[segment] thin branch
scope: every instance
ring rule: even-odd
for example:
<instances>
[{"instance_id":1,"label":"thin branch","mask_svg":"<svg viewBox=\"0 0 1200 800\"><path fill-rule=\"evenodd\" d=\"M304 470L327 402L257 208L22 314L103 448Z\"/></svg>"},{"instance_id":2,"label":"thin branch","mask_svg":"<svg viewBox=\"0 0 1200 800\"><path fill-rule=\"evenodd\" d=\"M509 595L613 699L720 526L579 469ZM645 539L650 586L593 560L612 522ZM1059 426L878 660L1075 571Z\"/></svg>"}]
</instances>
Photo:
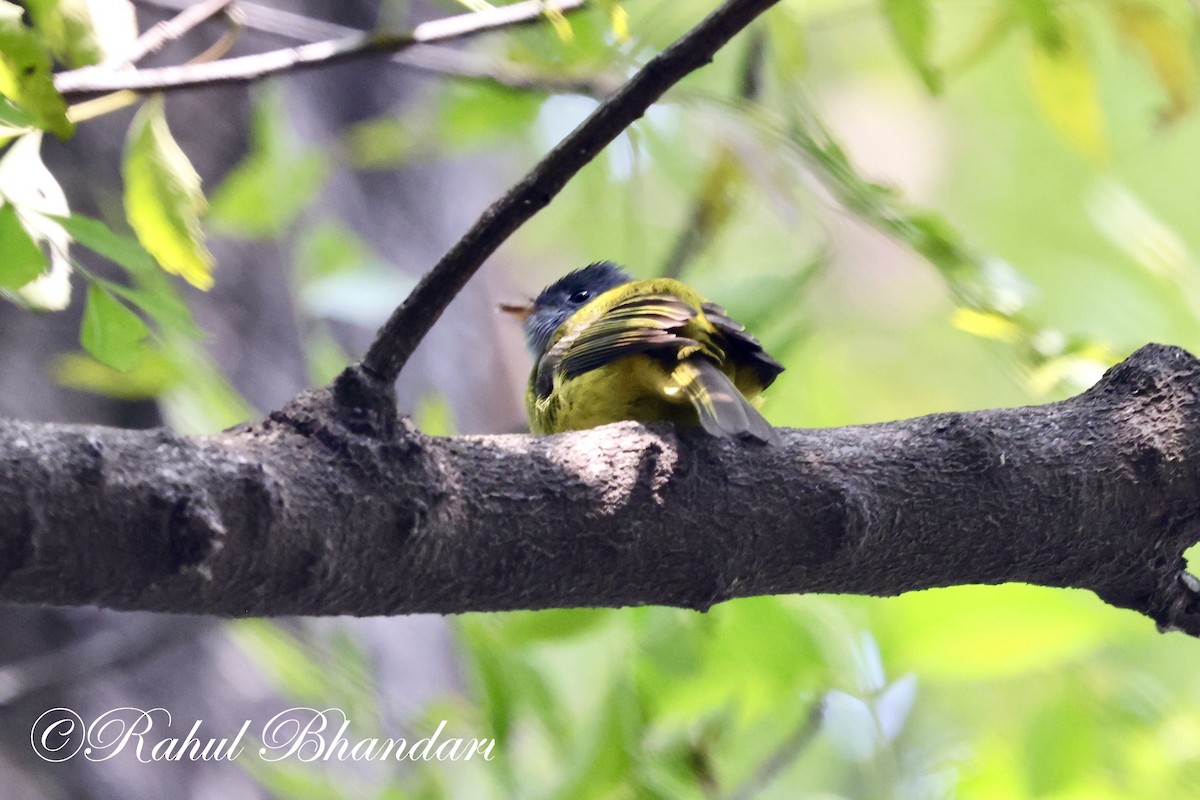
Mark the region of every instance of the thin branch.
<instances>
[{"instance_id":1,"label":"thin branch","mask_svg":"<svg viewBox=\"0 0 1200 800\"><path fill-rule=\"evenodd\" d=\"M168 43L180 38L205 21L225 11L235 0L202 0L193 4L188 5L173 18L157 23L139 36L129 52L117 55L102 61L94 67L100 70L111 70L137 63L150 54L156 52Z\"/></svg>"},{"instance_id":2,"label":"thin branch","mask_svg":"<svg viewBox=\"0 0 1200 800\"><path fill-rule=\"evenodd\" d=\"M761 795L780 774L797 759L812 742L820 730L824 713L824 703L823 699L814 703L798 726L740 787L726 798L726 800L753 800Z\"/></svg>"},{"instance_id":3,"label":"thin branch","mask_svg":"<svg viewBox=\"0 0 1200 800\"><path fill-rule=\"evenodd\" d=\"M550 74L535 68L490 54L432 46L413 47L394 57L393 62L401 66L441 76L494 83L504 87L547 94L576 94L602 99L617 91L625 81L622 76L612 71L596 73L572 74L567 72Z\"/></svg>"},{"instance_id":4,"label":"thin branch","mask_svg":"<svg viewBox=\"0 0 1200 800\"><path fill-rule=\"evenodd\" d=\"M505 87L551 94L577 94L602 98L616 91L625 80L617 73L580 74L548 73L496 55L430 45L417 45L392 55L391 62L399 66L441 76L494 83ZM258 31L301 42L312 42L363 35L361 30L250 2L239 2L236 8L244 14L246 26ZM186 7L188 0L136 0L139 4L158 8L175 10Z\"/></svg>"},{"instance_id":5,"label":"thin branch","mask_svg":"<svg viewBox=\"0 0 1200 800\"><path fill-rule=\"evenodd\" d=\"M525 1L480 12L453 16L420 24L408 33L371 32L284 49L208 63L119 72L90 67L55 75L55 86L65 98L124 90L139 92L165 91L254 81L279 73L335 64L375 54L394 53L421 43L450 41L488 31L536 21L544 15L547 4L539 0ZM565 13L581 9L587 0L560 0L552 6Z\"/></svg>"},{"instance_id":6,"label":"thin branch","mask_svg":"<svg viewBox=\"0 0 1200 800\"><path fill-rule=\"evenodd\" d=\"M242 0L238 0L238 7L245 16L246 25L252 29L299 41L308 42L349 37L363 34L361 30L289 11ZM187 8L191 5L191 0L133 0L137 5L176 11Z\"/></svg>"},{"instance_id":7,"label":"thin branch","mask_svg":"<svg viewBox=\"0 0 1200 800\"><path fill-rule=\"evenodd\" d=\"M682 78L711 61L716 51L778 0L729 0L644 66L622 88L602 102L589 117L549 152L517 185L484 212L467 233L443 256L380 330L362 363L366 368L387 381L394 380L419 343L452 300L481 265L519 227L547 204L579 170L597 156L607 145L644 114L653 103Z\"/></svg>"},{"instance_id":8,"label":"thin branch","mask_svg":"<svg viewBox=\"0 0 1200 800\"><path fill-rule=\"evenodd\" d=\"M188 60L188 64L212 62L222 58L232 49L246 28L244 16L236 5L225 10L222 15L226 23L226 27L219 39L195 57Z\"/></svg>"}]
</instances>

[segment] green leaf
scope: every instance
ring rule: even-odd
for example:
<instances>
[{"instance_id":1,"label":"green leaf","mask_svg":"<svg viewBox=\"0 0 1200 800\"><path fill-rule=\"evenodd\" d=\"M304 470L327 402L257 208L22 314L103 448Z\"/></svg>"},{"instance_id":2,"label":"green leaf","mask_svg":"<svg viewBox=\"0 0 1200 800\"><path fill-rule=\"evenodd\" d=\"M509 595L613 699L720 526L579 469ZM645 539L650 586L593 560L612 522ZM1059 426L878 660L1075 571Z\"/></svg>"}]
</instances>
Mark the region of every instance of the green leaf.
<instances>
[{"instance_id":1,"label":"green leaf","mask_svg":"<svg viewBox=\"0 0 1200 800\"><path fill-rule=\"evenodd\" d=\"M5 203L0 209L0 288L12 290L18 289L42 275L49 265L46 255L23 225L12 203Z\"/></svg>"},{"instance_id":2,"label":"green leaf","mask_svg":"<svg viewBox=\"0 0 1200 800\"><path fill-rule=\"evenodd\" d=\"M542 98L532 94L514 92L482 83L452 83L442 95L441 114L436 135L450 147L458 148L481 145L496 139L515 136L526 131L534 121L541 106Z\"/></svg>"},{"instance_id":3,"label":"green leaf","mask_svg":"<svg viewBox=\"0 0 1200 800\"><path fill-rule=\"evenodd\" d=\"M212 287L213 257L205 245L200 219L207 206L201 189L200 178L172 136L166 122L162 97L155 97L145 102L131 124L123 169L125 185L125 206L128 219L141 243L166 271L179 275L199 289L206 290Z\"/></svg>"},{"instance_id":4,"label":"green leaf","mask_svg":"<svg viewBox=\"0 0 1200 800\"><path fill-rule=\"evenodd\" d=\"M100 285L93 283L89 288L81 329L81 343L86 350L101 363L121 371L131 370L139 366L145 358L147 351L141 344L149 332L144 322Z\"/></svg>"},{"instance_id":5,"label":"green leaf","mask_svg":"<svg viewBox=\"0 0 1200 800\"><path fill-rule=\"evenodd\" d=\"M932 24L932 13L928 0L881 0L884 12L892 31L893 36L903 55L932 93L940 93L942 86L941 77L929 62L929 54Z\"/></svg>"},{"instance_id":6,"label":"green leaf","mask_svg":"<svg viewBox=\"0 0 1200 800\"><path fill-rule=\"evenodd\" d=\"M21 6L0 0L0 93L36 119L38 127L48 130L65 139L72 134L74 126L66 117L66 104L53 85L50 55L37 35L23 24Z\"/></svg>"},{"instance_id":7,"label":"green leaf","mask_svg":"<svg viewBox=\"0 0 1200 800\"><path fill-rule=\"evenodd\" d=\"M188 307L162 272L153 258L136 240L113 231L100 221L79 215L55 219L76 242L126 269L138 284L135 288L98 281L105 289L142 309L164 330L172 330L193 338L199 338L202 334L196 326Z\"/></svg>"},{"instance_id":8,"label":"green leaf","mask_svg":"<svg viewBox=\"0 0 1200 800\"><path fill-rule=\"evenodd\" d=\"M98 220L79 215L57 219L75 241L111 261L123 267L136 276L141 276L157 270L157 265L152 256L135 240L112 231L108 226Z\"/></svg>"},{"instance_id":9,"label":"green leaf","mask_svg":"<svg viewBox=\"0 0 1200 800\"><path fill-rule=\"evenodd\" d=\"M252 130L253 136L251 152L226 178L213 194L211 219L215 228L225 234L259 238L277 236L308 206L327 178L328 164L322 154L315 151L301 151L291 139L285 127L286 111L281 94L277 91L267 91L256 106Z\"/></svg>"},{"instance_id":10,"label":"green leaf","mask_svg":"<svg viewBox=\"0 0 1200 800\"><path fill-rule=\"evenodd\" d=\"M295 636L272 621L259 619L248 619L239 621L228 629L236 642L262 669L287 698L320 707L331 702L330 682L322 667L313 657L313 650Z\"/></svg>"},{"instance_id":11,"label":"green leaf","mask_svg":"<svg viewBox=\"0 0 1200 800\"><path fill-rule=\"evenodd\" d=\"M1066 142L1082 154L1095 161L1104 161L1108 158L1104 113L1101 107L1097 82L1090 59L1081 42L1073 38L1063 40L1057 48L1051 48L1035 43L1028 55L1029 72L1033 93L1044 116Z\"/></svg>"},{"instance_id":12,"label":"green leaf","mask_svg":"<svg viewBox=\"0 0 1200 800\"><path fill-rule=\"evenodd\" d=\"M304 228L296 245L294 257L296 273L302 285L316 279L359 268L370 262L382 262L355 233L337 221L326 220Z\"/></svg>"},{"instance_id":13,"label":"green leaf","mask_svg":"<svg viewBox=\"0 0 1200 800\"><path fill-rule=\"evenodd\" d=\"M73 67L80 67L94 64L103 59L106 54L95 29L88 0L25 0L25 5L34 24L48 47L59 60ZM115 9L110 7L103 10L111 16L115 16ZM117 5L110 1L109 6Z\"/></svg>"},{"instance_id":14,"label":"green leaf","mask_svg":"<svg viewBox=\"0 0 1200 800\"><path fill-rule=\"evenodd\" d=\"M59 311L70 305L72 266L69 259L70 237L55 218L69 214L69 208L62 188L43 162L40 153L43 132L36 129L17 139L0 160L0 196L14 206L23 225L38 247L48 251L49 266L40 277L22 287L16 294L16 300L24 306L41 311Z\"/></svg>"},{"instance_id":15,"label":"green leaf","mask_svg":"<svg viewBox=\"0 0 1200 800\"><path fill-rule=\"evenodd\" d=\"M55 57L64 63L76 68L94 64L108 57L128 52L138 36L135 11L129 0L24 0L34 25Z\"/></svg>"},{"instance_id":16,"label":"green leaf","mask_svg":"<svg viewBox=\"0 0 1200 800\"><path fill-rule=\"evenodd\" d=\"M388 115L359 122L347 128L343 133L343 139L353 167L358 170L385 170L394 169L407 163L420 149L420 143L424 138L414 131L411 124L394 116Z\"/></svg>"},{"instance_id":17,"label":"green leaf","mask_svg":"<svg viewBox=\"0 0 1200 800\"><path fill-rule=\"evenodd\" d=\"M1014 0L1013 6L1021 20L1033 35L1041 47L1050 50L1055 50L1063 44L1065 37L1062 23L1058 16L1055 6L1055 0Z\"/></svg>"},{"instance_id":18,"label":"green leaf","mask_svg":"<svg viewBox=\"0 0 1200 800\"><path fill-rule=\"evenodd\" d=\"M37 119L31 114L18 107L6 98L0 96L0 146L12 138L21 136L37 129Z\"/></svg>"}]
</instances>

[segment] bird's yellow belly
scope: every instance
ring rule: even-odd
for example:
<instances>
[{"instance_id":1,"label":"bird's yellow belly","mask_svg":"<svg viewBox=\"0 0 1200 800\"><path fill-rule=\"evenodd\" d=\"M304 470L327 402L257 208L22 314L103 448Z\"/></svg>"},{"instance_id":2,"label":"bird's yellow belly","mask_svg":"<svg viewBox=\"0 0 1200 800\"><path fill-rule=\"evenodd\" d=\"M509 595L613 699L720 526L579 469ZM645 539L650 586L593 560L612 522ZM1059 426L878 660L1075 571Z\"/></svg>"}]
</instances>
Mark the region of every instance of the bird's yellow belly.
<instances>
[{"instance_id":1,"label":"bird's yellow belly","mask_svg":"<svg viewBox=\"0 0 1200 800\"><path fill-rule=\"evenodd\" d=\"M633 355L571 378L556 375L553 388L546 398L537 398L531 389L526 397L532 433L543 434L585 429L624 420L651 422L663 421L689 425L699 425L698 414L686 398L671 388L670 372L664 361L645 355ZM747 396L752 396L758 391L750 391Z\"/></svg>"},{"instance_id":2,"label":"bird's yellow belly","mask_svg":"<svg viewBox=\"0 0 1200 800\"><path fill-rule=\"evenodd\" d=\"M686 413L692 410L672 402L657 389L667 380L667 372L658 360L643 355L634 355L571 378L556 375L552 391L547 398L536 398L531 392L528 398L531 426L534 433L548 433L589 428L622 420L659 421L687 421Z\"/></svg>"}]
</instances>

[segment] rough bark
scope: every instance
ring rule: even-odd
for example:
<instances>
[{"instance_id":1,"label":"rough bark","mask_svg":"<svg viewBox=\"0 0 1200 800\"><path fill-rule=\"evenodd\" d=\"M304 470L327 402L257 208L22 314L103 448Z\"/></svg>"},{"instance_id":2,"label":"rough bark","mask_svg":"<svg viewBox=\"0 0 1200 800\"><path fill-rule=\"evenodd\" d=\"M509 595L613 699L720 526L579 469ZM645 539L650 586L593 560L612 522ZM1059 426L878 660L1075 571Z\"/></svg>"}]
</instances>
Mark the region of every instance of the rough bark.
<instances>
[{"instance_id":1,"label":"rough bark","mask_svg":"<svg viewBox=\"0 0 1200 800\"><path fill-rule=\"evenodd\" d=\"M558 436L425 437L395 415L390 390L352 367L329 390L307 393L260 424L209 437L185 438L166 432L0 422L0 600L228 615L325 614L366 615L656 603L702 609L732 597L771 593L824 592L888 595L934 586L1015 581L1092 590L1109 603L1141 611L1163 626L1200 634L1200 602L1181 555L1198 538L1197 501L1200 491L1200 361L1180 349L1151 344L1108 372L1096 386L1071 400L1044 406L945 414L876 425L783 432L785 445L775 448L719 441L696 431L627 423Z\"/></svg>"}]
</instances>

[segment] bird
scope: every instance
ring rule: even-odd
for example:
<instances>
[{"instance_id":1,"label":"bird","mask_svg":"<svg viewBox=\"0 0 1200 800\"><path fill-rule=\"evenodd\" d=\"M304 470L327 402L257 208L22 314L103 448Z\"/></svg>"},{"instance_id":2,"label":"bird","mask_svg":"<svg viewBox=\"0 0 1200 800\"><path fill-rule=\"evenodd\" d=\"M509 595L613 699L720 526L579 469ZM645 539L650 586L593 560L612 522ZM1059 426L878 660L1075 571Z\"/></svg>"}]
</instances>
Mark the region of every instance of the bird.
<instances>
[{"instance_id":1,"label":"bird","mask_svg":"<svg viewBox=\"0 0 1200 800\"><path fill-rule=\"evenodd\" d=\"M499 308L523 321L526 344L534 360L525 398L532 433L545 434L584 429L622 420L661 421L698 426L714 436L777 445L781 438L752 402L784 369L741 324L686 284L671 278L635 280L621 267L611 261L598 261L573 271L551 284L528 304L502 304Z\"/></svg>"}]
</instances>

